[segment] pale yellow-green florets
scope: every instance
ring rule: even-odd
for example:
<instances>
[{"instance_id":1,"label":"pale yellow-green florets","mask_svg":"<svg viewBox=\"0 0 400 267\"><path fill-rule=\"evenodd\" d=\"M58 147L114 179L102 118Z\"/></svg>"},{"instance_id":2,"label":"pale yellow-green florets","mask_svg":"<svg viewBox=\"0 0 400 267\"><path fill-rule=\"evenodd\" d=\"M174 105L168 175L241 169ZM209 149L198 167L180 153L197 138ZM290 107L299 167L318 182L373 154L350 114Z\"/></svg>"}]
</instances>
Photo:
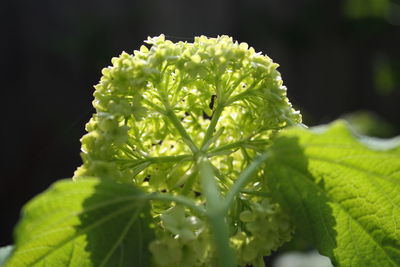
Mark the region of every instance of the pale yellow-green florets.
<instances>
[{"instance_id":1,"label":"pale yellow-green florets","mask_svg":"<svg viewBox=\"0 0 400 267\"><path fill-rule=\"evenodd\" d=\"M102 70L103 76L95 89L93 105L97 111L86 126L87 133L82 139L82 154L83 164L75 173L74 178L94 176L134 185L148 192L162 191L191 197L201 203L203 199L194 155L200 151L206 154L214 166L222 194L226 193L239 174L257 154L267 148L273 135L282 128L302 122L300 114L293 109L286 96L286 91L276 65L269 57L256 52L245 43L234 42L228 35L215 38L195 37L194 43L182 42L174 43L161 36L147 39L148 46L143 46L132 55L124 52L118 57L112 59L112 66ZM163 253L169 255L170 260L154 261L157 266L211 266L215 260L208 230L203 219L196 217L179 205L169 209L161 206L154 208L153 213L160 228L157 239L149 248L156 258ZM232 247L238 250L239 264L256 263L289 238L291 230L285 216L281 215L279 206L244 195L236 200L246 203L241 211L232 213ZM257 190L263 186L262 171L253 178L248 189ZM254 255L249 255L248 249L261 245ZM170 214L175 214L180 221L174 222ZM183 251L189 252L193 260L189 260ZM262 223L269 226L261 227Z\"/></svg>"}]
</instances>

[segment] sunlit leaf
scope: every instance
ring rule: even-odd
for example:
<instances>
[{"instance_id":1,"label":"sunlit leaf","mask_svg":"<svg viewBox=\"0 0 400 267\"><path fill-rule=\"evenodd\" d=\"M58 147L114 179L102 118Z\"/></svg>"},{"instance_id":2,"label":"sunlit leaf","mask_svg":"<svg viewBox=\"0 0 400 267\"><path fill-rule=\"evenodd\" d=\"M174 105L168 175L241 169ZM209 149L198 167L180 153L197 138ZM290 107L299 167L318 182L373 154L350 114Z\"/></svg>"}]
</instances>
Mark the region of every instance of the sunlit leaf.
<instances>
[{"instance_id":1,"label":"sunlit leaf","mask_svg":"<svg viewBox=\"0 0 400 267\"><path fill-rule=\"evenodd\" d=\"M16 248L6 266L12 267L23 266L102 266L132 266L133 262L139 266L149 266L149 260L148 244L152 239L152 233L149 227L147 203L143 199L143 193L130 186L101 181L94 179L84 179L77 182L70 180L64 180L56 183L49 189L32 200L24 207L21 220L16 229Z\"/></svg>"},{"instance_id":2,"label":"sunlit leaf","mask_svg":"<svg viewBox=\"0 0 400 267\"><path fill-rule=\"evenodd\" d=\"M383 150L384 146L372 145L368 146L359 142L342 122L337 122L327 127L312 130L294 129L284 131L278 138L273 148L274 156L267 162L266 177L274 197L279 200L288 212L299 231L314 244L321 254L329 256L332 260L335 266L399 266L400 260L400 158L399 149L389 145L387 150Z\"/></svg>"}]
</instances>

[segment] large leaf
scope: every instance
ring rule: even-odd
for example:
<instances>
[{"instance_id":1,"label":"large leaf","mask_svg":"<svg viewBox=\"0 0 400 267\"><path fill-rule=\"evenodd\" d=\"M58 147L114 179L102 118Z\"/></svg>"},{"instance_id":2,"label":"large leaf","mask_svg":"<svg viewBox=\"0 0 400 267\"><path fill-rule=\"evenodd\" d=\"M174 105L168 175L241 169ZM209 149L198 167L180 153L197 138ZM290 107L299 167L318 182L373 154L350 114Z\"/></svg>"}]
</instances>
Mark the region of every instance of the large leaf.
<instances>
[{"instance_id":1,"label":"large leaf","mask_svg":"<svg viewBox=\"0 0 400 267\"><path fill-rule=\"evenodd\" d=\"M56 183L49 189L32 200L24 207L21 220L16 229L16 249L6 265L10 267L25 266L55 266L59 267L66 266L149 266L148 242L152 240L152 232L149 227L148 204L144 201L143 194L131 186L102 181L93 178L78 181L64 180Z\"/></svg>"},{"instance_id":2,"label":"large leaf","mask_svg":"<svg viewBox=\"0 0 400 267\"><path fill-rule=\"evenodd\" d=\"M273 147L273 153L266 165L266 178L272 194L287 210L296 226L298 232L314 244L320 253L330 257L335 266L352 266L356 267L365 266L400 266L400 150L391 146L386 146L391 149L386 151L375 143L371 146L367 146L359 141L348 129L344 123L337 122L327 127L310 130L296 128L285 131L277 138L276 143Z\"/></svg>"}]
</instances>

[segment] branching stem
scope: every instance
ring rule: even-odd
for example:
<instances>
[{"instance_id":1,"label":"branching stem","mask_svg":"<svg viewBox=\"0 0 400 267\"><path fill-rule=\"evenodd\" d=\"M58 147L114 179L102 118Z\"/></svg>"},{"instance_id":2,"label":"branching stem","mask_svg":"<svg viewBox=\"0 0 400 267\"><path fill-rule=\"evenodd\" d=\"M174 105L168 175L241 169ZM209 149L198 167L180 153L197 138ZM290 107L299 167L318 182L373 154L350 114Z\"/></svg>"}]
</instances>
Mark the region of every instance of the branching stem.
<instances>
[{"instance_id":1,"label":"branching stem","mask_svg":"<svg viewBox=\"0 0 400 267\"><path fill-rule=\"evenodd\" d=\"M187 197L179 195L174 196L167 193L160 193L157 192L146 195L146 198L150 200L156 200L160 201L173 202L185 205L191 209L199 215L204 216L206 215L206 210L202 206L197 204L191 199Z\"/></svg>"},{"instance_id":2,"label":"branching stem","mask_svg":"<svg viewBox=\"0 0 400 267\"><path fill-rule=\"evenodd\" d=\"M125 163L131 163L135 165L138 165L146 162L153 163L160 163L175 162L192 160L193 158L193 156L189 154L184 154L182 155L170 156L150 157L146 157L142 159L117 159L117 161Z\"/></svg>"},{"instance_id":3,"label":"branching stem","mask_svg":"<svg viewBox=\"0 0 400 267\"><path fill-rule=\"evenodd\" d=\"M201 148L202 151L206 151L208 147L210 144L210 142L208 142L212 137L218 121L221 115L224 108L224 105L220 104L218 104L214 112L213 113L211 121L208 127L205 135L203 141Z\"/></svg>"},{"instance_id":4,"label":"branching stem","mask_svg":"<svg viewBox=\"0 0 400 267\"><path fill-rule=\"evenodd\" d=\"M193 154L197 152L199 150L191 138L188 134L178 118L176 116L174 112L170 109L168 109L165 114L173 125L174 125L177 130L181 136L183 140L188 146L193 153Z\"/></svg>"},{"instance_id":5,"label":"branching stem","mask_svg":"<svg viewBox=\"0 0 400 267\"><path fill-rule=\"evenodd\" d=\"M226 213L223 208L222 201L215 178L215 175L207 156L199 154L196 162L200 173L201 181L206 201L206 207L207 217L210 224L218 256L220 262L220 266L227 267L236 267L235 258L229 244L229 230L225 219Z\"/></svg>"},{"instance_id":6,"label":"branching stem","mask_svg":"<svg viewBox=\"0 0 400 267\"><path fill-rule=\"evenodd\" d=\"M230 206L231 206L234 199L245 186L254 174L258 169L261 164L266 160L270 153L267 151L260 155L255 158L247 168L243 171L241 173L238 177L236 181L233 185L231 189L226 196L225 200L224 201L224 210L228 210Z\"/></svg>"}]
</instances>

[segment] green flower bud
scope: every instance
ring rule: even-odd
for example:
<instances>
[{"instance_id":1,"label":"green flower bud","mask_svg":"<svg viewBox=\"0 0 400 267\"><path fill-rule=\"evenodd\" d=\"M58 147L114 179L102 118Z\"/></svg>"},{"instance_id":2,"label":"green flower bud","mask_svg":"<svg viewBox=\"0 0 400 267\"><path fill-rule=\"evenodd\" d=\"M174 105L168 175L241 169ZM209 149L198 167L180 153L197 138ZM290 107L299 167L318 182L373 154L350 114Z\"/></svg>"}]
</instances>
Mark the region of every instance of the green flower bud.
<instances>
[{"instance_id":1,"label":"green flower bud","mask_svg":"<svg viewBox=\"0 0 400 267\"><path fill-rule=\"evenodd\" d=\"M181 245L178 240L171 238L165 238L161 240L156 240L149 244L149 248L154 256L153 258L157 266L162 266L169 267L178 266L179 262L181 261L182 257Z\"/></svg>"},{"instance_id":2,"label":"green flower bud","mask_svg":"<svg viewBox=\"0 0 400 267\"><path fill-rule=\"evenodd\" d=\"M193 217L186 217L185 215L184 206L176 206L164 212L161 216L161 220L165 228L169 230L172 233L176 235L184 241L192 240L196 238L195 230L199 223L197 218Z\"/></svg>"},{"instance_id":3,"label":"green flower bud","mask_svg":"<svg viewBox=\"0 0 400 267\"><path fill-rule=\"evenodd\" d=\"M244 222L249 222L253 221L256 217L251 211L247 210L240 212L240 220Z\"/></svg>"}]
</instances>

